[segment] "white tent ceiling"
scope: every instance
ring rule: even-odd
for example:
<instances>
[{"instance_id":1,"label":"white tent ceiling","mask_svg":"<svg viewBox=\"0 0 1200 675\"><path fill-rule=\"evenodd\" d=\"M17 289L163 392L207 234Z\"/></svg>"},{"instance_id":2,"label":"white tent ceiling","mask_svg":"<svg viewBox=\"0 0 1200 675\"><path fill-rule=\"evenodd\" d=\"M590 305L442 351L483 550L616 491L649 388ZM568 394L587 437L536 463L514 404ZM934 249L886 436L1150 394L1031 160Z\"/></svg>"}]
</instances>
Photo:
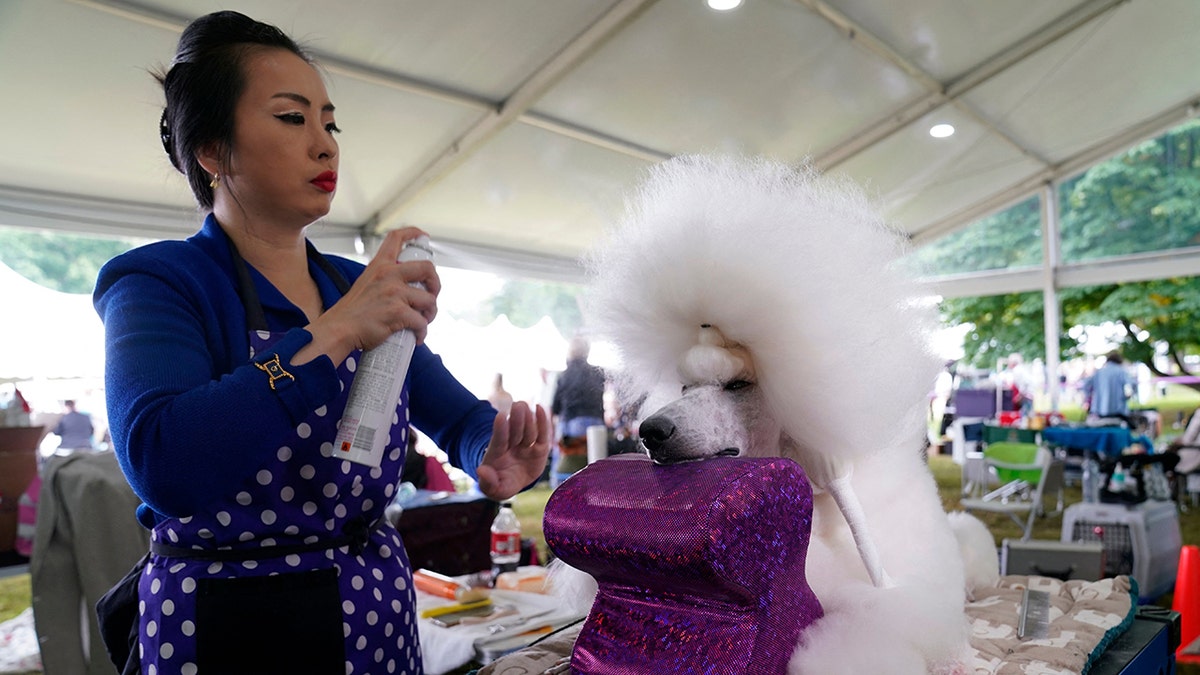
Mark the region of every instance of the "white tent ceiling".
<instances>
[{"instance_id":1,"label":"white tent ceiling","mask_svg":"<svg viewBox=\"0 0 1200 675\"><path fill-rule=\"evenodd\" d=\"M181 26L201 13L231 7L282 28L308 45L326 69L342 133L341 181L332 214L309 233L326 249L352 253L355 237L413 223L434 235L443 261L472 269L506 269L554 279L577 276L576 258L622 208L621 197L645 166L683 152L736 151L795 161L808 156L823 170L847 173L877 193L893 222L921 244L989 214L1190 117L1200 101L1200 1L1180 0L748 0L735 12L715 13L700 0L248 0L234 1L0 0L0 129L0 224L155 237L185 237L199 222L183 181L170 167L156 137L162 96L148 70L170 60ZM938 121L952 123L959 132L947 139L932 138L927 130Z\"/></svg>"}]
</instances>

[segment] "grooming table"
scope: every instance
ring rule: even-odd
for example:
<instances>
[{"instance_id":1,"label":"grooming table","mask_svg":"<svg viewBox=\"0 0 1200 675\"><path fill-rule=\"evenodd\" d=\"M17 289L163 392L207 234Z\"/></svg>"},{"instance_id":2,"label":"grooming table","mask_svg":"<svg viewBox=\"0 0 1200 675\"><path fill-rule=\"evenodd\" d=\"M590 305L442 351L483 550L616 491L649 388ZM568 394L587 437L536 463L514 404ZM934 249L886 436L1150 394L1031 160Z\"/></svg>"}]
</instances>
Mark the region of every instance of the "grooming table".
<instances>
[{"instance_id":1,"label":"grooming table","mask_svg":"<svg viewBox=\"0 0 1200 675\"><path fill-rule=\"evenodd\" d=\"M1092 675L1168 675L1175 672L1175 652L1180 640L1180 616L1178 612L1151 606L1136 607L1126 629L1114 636L1092 661L1089 670L1062 670L1046 669L1044 665L1033 666L1030 672L1076 674L1082 672ZM542 641L520 651L504 656L478 671L477 675L499 675L503 673L540 673L570 657L579 625L546 637ZM967 671L977 675L988 673L1026 673L1026 665L1004 660L994 667ZM1075 649L1086 649L1077 645Z\"/></svg>"}]
</instances>

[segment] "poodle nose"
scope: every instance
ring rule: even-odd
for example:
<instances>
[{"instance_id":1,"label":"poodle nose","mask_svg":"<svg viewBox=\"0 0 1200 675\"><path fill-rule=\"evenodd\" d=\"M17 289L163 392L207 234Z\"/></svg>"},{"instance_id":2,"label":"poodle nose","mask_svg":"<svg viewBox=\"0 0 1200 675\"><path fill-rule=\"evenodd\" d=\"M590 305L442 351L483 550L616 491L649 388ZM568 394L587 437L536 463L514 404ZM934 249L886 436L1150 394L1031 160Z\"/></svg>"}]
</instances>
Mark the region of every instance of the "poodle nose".
<instances>
[{"instance_id":1,"label":"poodle nose","mask_svg":"<svg viewBox=\"0 0 1200 675\"><path fill-rule=\"evenodd\" d=\"M668 418L660 416L652 416L642 422L639 428L639 435L646 448L652 452L658 450L669 440L676 430L675 424Z\"/></svg>"}]
</instances>

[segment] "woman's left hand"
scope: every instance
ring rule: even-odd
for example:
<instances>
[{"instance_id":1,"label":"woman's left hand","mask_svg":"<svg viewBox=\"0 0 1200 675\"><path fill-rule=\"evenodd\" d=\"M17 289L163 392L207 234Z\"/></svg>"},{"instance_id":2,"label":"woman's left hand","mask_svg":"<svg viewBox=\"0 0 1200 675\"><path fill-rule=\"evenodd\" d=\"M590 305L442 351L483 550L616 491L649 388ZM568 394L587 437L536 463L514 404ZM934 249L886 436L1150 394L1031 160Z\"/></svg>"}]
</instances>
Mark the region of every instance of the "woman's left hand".
<instances>
[{"instance_id":1,"label":"woman's left hand","mask_svg":"<svg viewBox=\"0 0 1200 675\"><path fill-rule=\"evenodd\" d=\"M499 501L508 499L535 481L545 470L552 435L549 417L545 409L539 404L534 411L524 401L516 401L507 415L497 415L491 439L477 473L480 490L489 498Z\"/></svg>"}]
</instances>

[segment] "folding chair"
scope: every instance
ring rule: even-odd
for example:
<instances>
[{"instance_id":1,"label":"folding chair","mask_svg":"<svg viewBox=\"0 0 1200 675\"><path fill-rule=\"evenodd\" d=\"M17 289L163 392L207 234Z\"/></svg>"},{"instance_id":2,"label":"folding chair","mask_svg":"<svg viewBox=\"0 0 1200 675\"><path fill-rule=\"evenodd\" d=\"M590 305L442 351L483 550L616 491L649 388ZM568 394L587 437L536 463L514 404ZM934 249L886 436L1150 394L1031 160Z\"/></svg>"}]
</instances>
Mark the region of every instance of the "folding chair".
<instances>
[{"instance_id":1,"label":"folding chair","mask_svg":"<svg viewBox=\"0 0 1200 675\"><path fill-rule=\"evenodd\" d=\"M1039 444L1041 439L1039 431L1035 430L990 425L985 422L977 426L975 446L966 452L962 464L962 482L961 497L979 498L990 488L998 484L996 473L984 462L984 450L991 444L1002 443Z\"/></svg>"},{"instance_id":2,"label":"folding chair","mask_svg":"<svg viewBox=\"0 0 1200 675\"><path fill-rule=\"evenodd\" d=\"M1017 525L1023 528L1022 540L1029 540L1034 520L1038 515L1047 515L1044 505L1044 497L1048 494L1057 493L1057 514L1063 510L1062 472L1063 464L1061 460L1055 459L1048 449L1034 443L992 443L985 447L983 460L989 474L995 475L1000 487L980 497L961 499L961 506L968 511L981 511L1007 514Z\"/></svg>"}]
</instances>

